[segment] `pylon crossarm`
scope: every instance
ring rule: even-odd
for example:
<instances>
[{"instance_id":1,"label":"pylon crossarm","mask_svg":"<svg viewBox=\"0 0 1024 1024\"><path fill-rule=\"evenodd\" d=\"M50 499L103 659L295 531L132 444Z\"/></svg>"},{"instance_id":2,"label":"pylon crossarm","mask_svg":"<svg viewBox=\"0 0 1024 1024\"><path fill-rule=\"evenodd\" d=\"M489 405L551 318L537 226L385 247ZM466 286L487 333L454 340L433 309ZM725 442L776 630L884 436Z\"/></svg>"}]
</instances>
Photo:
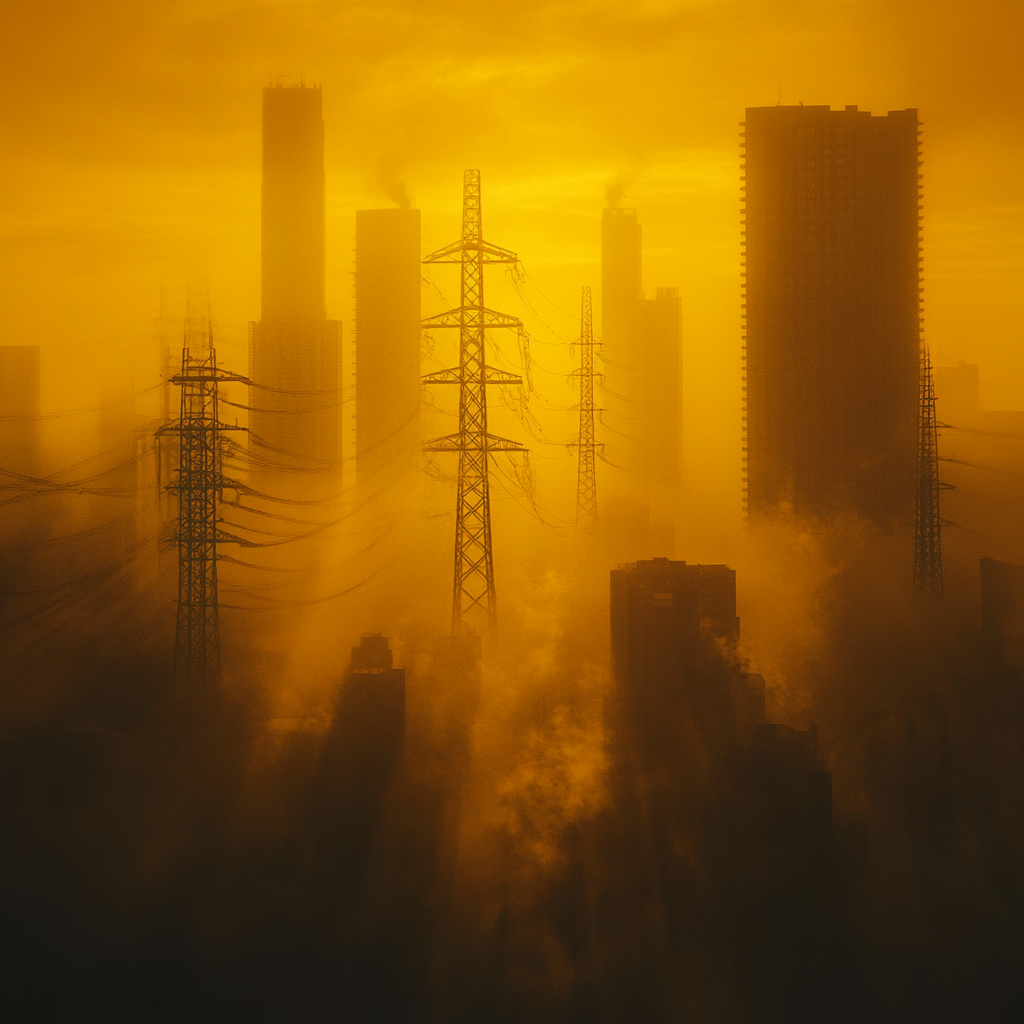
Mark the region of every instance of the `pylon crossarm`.
<instances>
[{"instance_id":1,"label":"pylon crossarm","mask_svg":"<svg viewBox=\"0 0 1024 1024\"><path fill-rule=\"evenodd\" d=\"M517 442L492 435L487 433L485 451L528 451L529 449Z\"/></svg>"},{"instance_id":2,"label":"pylon crossarm","mask_svg":"<svg viewBox=\"0 0 1024 1024\"><path fill-rule=\"evenodd\" d=\"M522 385L523 381L521 377L515 374L488 366L484 368L484 375L486 383L510 385Z\"/></svg>"},{"instance_id":3,"label":"pylon crossarm","mask_svg":"<svg viewBox=\"0 0 1024 1024\"><path fill-rule=\"evenodd\" d=\"M424 446L424 451L442 451L453 452L463 450L462 445L462 435L455 434L429 440Z\"/></svg>"},{"instance_id":4,"label":"pylon crossarm","mask_svg":"<svg viewBox=\"0 0 1024 1024\"><path fill-rule=\"evenodd\" d=\"M483 452L502 451L529 451L524 446L514 441L489 434L484 435L484 444L472 439L468 439L462 434L454 434L433 439L424 445L424 451L479 453Z\"/></svg>"},{"instance_id":5,"label":"pylon crossarm","mask_svg":"<svg viewBox=\"0 0 1024 1024\"><path fill-rule=\"evenodd\" d=\"M243 538L238 537L217 527L215 534L216 543L236 543L245 546L250 546L250 542Z\"/></svg>"},{"instance_id":6,"label":"pylon crossarm","mask_svg":"<svg viewBox=\"0 0 1024 1024\"><path fill-rule=\"evenodd\" d=\"M487 242L481 241L479 245L474 247L484 258L484 262L489 264L506 263L514 264L519 262L517 254L510 250L499 247Z\"/></svg>"},{"instance_id":7,"label":"pylon crossarm","mask_svg":"<svg viewBox=\"0 0 1024 1024\"><path fill-rule=\"evenodd\" d=\"M485 328L504 328L520 330L524 327L520 319L484 307L474 306L466 306L452 309L424 319L421 323L423 328L460 328L464 327Z\"/></svg>"},{"instance_id":8,"label":"pylon crossarm","mask_svg":"<svg viewBox=\"0 0 1024 1024\"><path fill-rule=\"evenodd\" d=\"M464 250L464 241L460 239L422 258L424 263L461 263L461 255Z\"/></svg>"},{"instance_id":9,"label":"pylon crossarm","mask_svg":"<svg viewBox=\"0 0 1024 1024\"><path fill-rule=\"evenodd\" d=\"M425 383L436 384L452 384L475 383L479 379L477 375L465 375L460 368L452 368L424 375L422 379ZM490 367L483 367L483 375L485 383L494 384L521 385L523 382L521 377L506 371Z\"/></svg>"},{"instance_id":10,"label":"pylon crossarm","mask_svg":"<svg viewBox=\"0 0 1024 1024\"><path fill-rule=\"evenodd\" d=\"M155 433L159 435L181 434L183 432L218 432L227 431L248 431L247 427L219 422L212 422L207 419L197 418L183 422L178 420L160 427Z\"/></svg>"},{"instance_id":11,"label":"pylon crossarm","mask_svg":"<svg viewBox=\"0 0 1024 1024\"><path fill-rule=\"evenodd\" d=\"M193 367L186 367L183 372L170 378L170 383L177 384L214 383L237 383L249 386L251 382L247 377L227 371L216 369L203 365L197 365Z\"/></svg>"},{"instance_id":12,"label":"pylon crossarm","mask_svg":"<svg viewBox=\"0 0 1024 1024\"><path fill-rule=\"evenodd\" d=\"M422 379L424 383L435 384L462 384L464 380L464 376L460 368L453 368L434 372L424 375Z\"/></svg>"}]
</instances>

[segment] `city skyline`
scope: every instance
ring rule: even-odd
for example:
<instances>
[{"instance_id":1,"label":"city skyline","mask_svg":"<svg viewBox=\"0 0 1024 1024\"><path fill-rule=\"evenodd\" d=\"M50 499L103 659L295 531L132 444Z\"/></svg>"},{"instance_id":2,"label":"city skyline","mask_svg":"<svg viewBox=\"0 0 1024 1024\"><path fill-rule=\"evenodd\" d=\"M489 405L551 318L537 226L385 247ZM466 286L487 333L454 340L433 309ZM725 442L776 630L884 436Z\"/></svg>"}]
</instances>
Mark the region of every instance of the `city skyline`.
<instances>
[{"instance_id":1,"label":"city skyline","mask_svg":"<svg viewBox=\"0 0 1024 1024\"><path fill-rule=\"evenodd\" d=\"M1007 0L770 0L527 0L495 9L467 0L154 1L10 2L0 13L6 75L0 97L0 812L1 1011L5 1018L437 1024L677 1024L1017 1022L1024 1006L1024 645L1024 324L1021 5Z\"/></svg>"}]
</instances>

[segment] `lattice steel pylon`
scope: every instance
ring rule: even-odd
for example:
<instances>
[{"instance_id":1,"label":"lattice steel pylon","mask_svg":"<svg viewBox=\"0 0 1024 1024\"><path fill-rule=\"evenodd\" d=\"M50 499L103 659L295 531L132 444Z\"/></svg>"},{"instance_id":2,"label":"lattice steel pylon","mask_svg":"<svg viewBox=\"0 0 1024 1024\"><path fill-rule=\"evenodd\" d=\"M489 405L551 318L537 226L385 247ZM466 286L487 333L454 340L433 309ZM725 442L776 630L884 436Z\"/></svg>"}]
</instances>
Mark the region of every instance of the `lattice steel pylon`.
<instances>
[{"instance_id":1,"label":"lattice steel pylon","mask_svg":"<svg viewBox=\"0 0 1024 1024\"><path fill-rule=\"evenodd\" d=\"M583 285L581 306L580 369L573 374L580 379L579 430L578 440L568 446L578 450L578 479L576 525L577 534L598 535L598 518L596 472L596 454L605 447L595 439L595 419L594 386L595 377L602 376L594 371L594 347L591 288Z\"/></svg>"},{"instance_id":2,"label":"lattice steel pylon","mask_svg":"<svg viewBox=\"0 0 1024 1024\"><path fill-rule=\"evenodd\" d=\"M448 328L459 329L459 367L425 375L425 383L459 385L459 432L431 440L424 446L428 452L457 452L459 456L452 618L452 632L456 636L496 625L496 598L493 565L488 473L490 455L494 452L523 451L523 445L488 433L486 388L488 384L522 384L521 377L486 365L486 330L500 328L523 331L521 320L486 308L484 301L484 265L489 264L518 264L517 254L482 240L480 170L464 171L462 238L424 258L424 263L456 263L461 265L460 306L422 321L425 329Z\"/></svg>"},{"instance_id":3,"label":"lattice steel pylon","mask_svg":"<svg viewBox=\"0 0 1024 1024\"><path fill-rule=\"evenodd\" d=\"M218 529L218 497L235 483L222 477L219 436L223 430L245 429L220 422L218 415L218 384L231 381L248 385L248 378L218 368L211 335L207 344L195 355L190 347L183 348L181 372L170 380L181 387L180 420L162 427L160 433L177 433L181 441L177 484L179 511L176 535L179 555L179 585L175 650L175 674L188 685L207 685L216 681L220 668L219 615L217 585L217 543L238 540Z\"/></svg>"},{"instance_id":4,"label":"lattice steel pylon","mask_svg":"<svg viewBox=\"0 0 1024 1024\"><path fill-rule=\"evenodd\" d=\"M918 462L919 482L917 500L914 588L917 592L941 595L943 588L941 529L943 525L953 525L941 518L939 492L948 486L939 482L937 438L939 426L936 415L936 403L932 367L928 349L925 345L922 351L919 392L919 431Z\"/></svg>"}]
</instances>

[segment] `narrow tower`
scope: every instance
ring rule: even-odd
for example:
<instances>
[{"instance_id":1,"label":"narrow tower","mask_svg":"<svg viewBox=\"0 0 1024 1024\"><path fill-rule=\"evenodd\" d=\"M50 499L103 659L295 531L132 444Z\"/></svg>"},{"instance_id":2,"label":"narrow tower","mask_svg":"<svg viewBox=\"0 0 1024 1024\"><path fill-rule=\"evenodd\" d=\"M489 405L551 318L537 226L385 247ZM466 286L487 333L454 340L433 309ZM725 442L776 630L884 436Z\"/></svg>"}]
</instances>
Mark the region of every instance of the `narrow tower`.
<instances>
[{"instance_id":1,"label":"narrow tower","mask_svg":"<svg viewBox=\"0 0 1024 1024\"><path fill-rule=\"evenodd\" d=\"M938 454L937 449L938 427L932 367L928 347L923 346L920 379L918 462L919 482L917 502L914 591L942 594L943 578L941 543L941 528L944 522L941 517L939 492L942 487L938 475Z\"/></svg>"},{"instance_id":2,"label":"narrow tower","mask_svg":"<svg viewBox=\"0 0 1024 1024\"><path fill-rule=\"evenodd\" d=\"M604 447L595 440L594 380L594 348L591 289L588 285L582 287L580 348L581 364L578 373L580 382L579 433L578 439L571 447L578 448L578 480L576 526L578 534L598 535L598 515L596 477L596 453Z\"/></svg>"},{"instance_id":3,"label":"narrow tower","mask_svg":"<svg viewBox=\"0 0 1024 1024\"><path fill-rule=\"evenodd\" d=\"M424 258L424 262L461 264L461 305L423 321L423 327L459 329L459 366L424 376L426 383L459 385L459 431L426 443L425 451L459 453L452 622L453 636L496 625L496 601L491 540L488 469L490 452L525 450L520 444L488 433L486 388L488 384L522 384L521 378L486 364L485 342L487 329L506 328L521 331L524 327L519 319L486 308L484 300L484 265L518 263L517 254L485 242L482 236L480 170L466 170L464 176L462 238Z\"/></svg>"},{"instance_id":4,"label":"narrow tower","mask_svg":"<svg viewBox=\"0 0 1024 1024\"><path fill-rule=\"evenodd\" d=\"M632 475L638 471L642 456L639 422L642 406L642 321L643 315L641 227L635 210L611 206L602 212L601 259L601 335L608 376L605 400L621 439L611 449L613 460L624 465Z\"/></svg>"},{"instance_id":5,"label":"narrow tower","mask_svg":"<svg viewBox=\"0 0 1024 1024\"><path fill-rule=\"evenodd\" d=\"M276 85L263 89L263 145L261 221L261 321L250 324L250 376L261 387L250 394L252 432L281 452L299 458L307 469L317 469L338 460L338 361L340 322L326 319L324 131L321 88Z\"/></svg>"},{"instance_id":6,"label":"narrow tower","mask_svg":"<svg viewBox=\"0 0 1024 1024\"><path fill-rule=\"evenodd\" d=\"M410 452L419 452L419 434L421 317L420 302L420 210L401 208L356 211L355 287L356 455L358 476L362 480L383 475L390 481L400 478Z\"/></svg>"}]
</instances>

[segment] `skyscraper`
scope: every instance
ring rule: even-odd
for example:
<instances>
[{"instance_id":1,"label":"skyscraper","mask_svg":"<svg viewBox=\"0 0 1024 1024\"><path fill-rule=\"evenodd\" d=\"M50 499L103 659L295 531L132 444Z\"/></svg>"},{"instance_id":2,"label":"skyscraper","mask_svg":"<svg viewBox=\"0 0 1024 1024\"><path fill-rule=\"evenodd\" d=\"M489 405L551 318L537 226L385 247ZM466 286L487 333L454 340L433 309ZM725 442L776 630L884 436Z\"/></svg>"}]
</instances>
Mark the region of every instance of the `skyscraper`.
<instances>
[{"instance_id":1,"label":"skyscraper","mask_svg":"<svg viewBox=\"0 0 1024 1024\"><path fill-rule=\"evenodd\" d=\"M611 489L613 498L607 525L619 556L632 559L653 553L672 555L674 544L674 495L680 476L681 374L680 302L675 288L657 288L654 299L645 299L642 288L642 235L635 211L612 207L602 213L602 334L605 380L602 404L608 411L610 432L606 442L611 461L626 471ZM626 546L614 543L618 533Z\"/></svg>"},{"instance_id":2,"label":"skyscraper","mask_svg":"<svg viewBox=\"0 0 1024 1024\"><path fill-rule=\"evenodd\" d=\"M916 110L893 111L878 118L853 106L835 112L824 106L748 108L745 125L745 257L747 506L752 515L766 515L789 506L799 514L823 517L842 510L853 510L882 525L912 524L915 497L920 308L918 125Z\"/></svg>"},{"instance_id":3,"label":"skyscraper","mask_svg":"<svg viewBox=\"0 0 1024 1024\"><path fill-rule=\"evenodd\" d=\"M641 405L642 273L641 229L635 210L611 207L602 213L601 324L602 353L605 369L605 393L602 400L611 418L611 425L616 432L608 444L608 451L613 461L624 465L632 473L640 456L638 420Z\"/></svg>"},{"instance_id":4,"label":"skyscraper","mask_svg":"<svg viewBox=\"0 0 1024 1024\"><path fill-rule=\"evenodd\" d=\"M325 221L324 130L320 87L274 85L263 90L262 278L261 321L250 325L250 378L259 386L251 389L251 428L257 438L315 468L338 460L338 361L340 322L326 320L325 279Z\"/></svg>"},{"instance_id":5,"label":"skyscraper","mask_svg":"<svg viewBox=\"0 0 1024 1024\"><path fill-rule=\"evenodd\" d=\"M644 441L640 468L651 485L664 488L678 486L680 473L681 360L681 306L677 288L658 287L654 299L644 299L641 308L641 379L643 400L638 411L641 425L641 436Z\"/></svg>"},{"instance_id":6,"label":"skyscraper","mask_svg":"<svg viewBox=\"0 0 1024 1024\"><path fill-rule=\"evenodd\" d=\"M356 447L359 477L365 479L381 469L389 479L396 479L410 459L419 455L420 357L420 211L394 208L356 211L355 317L356 321Z\"/></svg>"}]
</instances>

